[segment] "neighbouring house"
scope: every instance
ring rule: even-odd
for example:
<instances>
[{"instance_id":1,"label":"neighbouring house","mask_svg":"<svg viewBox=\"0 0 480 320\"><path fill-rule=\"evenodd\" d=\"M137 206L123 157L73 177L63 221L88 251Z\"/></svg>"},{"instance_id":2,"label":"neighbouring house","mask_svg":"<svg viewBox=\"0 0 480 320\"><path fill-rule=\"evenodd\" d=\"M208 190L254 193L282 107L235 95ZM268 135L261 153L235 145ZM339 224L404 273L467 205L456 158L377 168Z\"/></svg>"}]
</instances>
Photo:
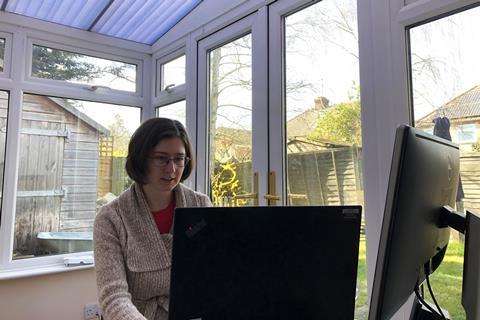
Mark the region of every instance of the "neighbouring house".
<instances>
[{"instance_id":1,"label":"neighbouring house","mask_svg":"<svg viewBox=\"0 0 480 320\"><path fill-rule=\"evenodd\" d=\"M104 127L77 109L65 99L26 94L23 99L22 124L20 143L19 165L15 222L14 255L18 257L38 254L36 235L40 232L69 231L91 231L96 212L97 189L91 186L97 185L99 150L99 142L101 137L109 135L109 131ZM3 96L0 100L0 143L5 144L8 99ZM3 181L3 169L0 177ZM5 159L2 153L1 159Z\"/></svg>"},{"instance_id":2,"label":"neighbouring house","mask_svg":"<svg viewBox=\"0 0 480 320\"><path fill-rule=\"evenodd\" d=\"M452 99L416 122L415 126L431 133L433 132L433 119L437 117L448 117L450 121L450 132L453 142L459 144L461 152L460 155L460 163L462 184L464 193L463 203L463 207L478 211L480 210L480 197L478 193L480 186L478 185L480 168L480 87L479 84Z\"/></svg>"},{"instance_id":3,"label":"neighbouring house","mask_svg":"<svg viewBox=\"0 0 480 320\"><path fill-rule=\"evenodd\" d=\"M444 116L450 120L450 133L453 141L459 144L462 151L480 151L480 85L478 85L455 97L443 105L416 121L415 126L431 133L433 132L433 119Z\"/></svg>"},{"instance_id":4,"label":"neighbouring house","mask_svg":"<svg viewBox=\"0 0 480 320\"><path fill-rule=\"evenodd\" d=\"M314 101L314 107L307 110L287 121L287 131L288 139L296 139L296 137L305 137L312 133L315 129L317 125L317 120L329 107L329 100L325 97L317 97Z\"/></svg>"}]
</instances>

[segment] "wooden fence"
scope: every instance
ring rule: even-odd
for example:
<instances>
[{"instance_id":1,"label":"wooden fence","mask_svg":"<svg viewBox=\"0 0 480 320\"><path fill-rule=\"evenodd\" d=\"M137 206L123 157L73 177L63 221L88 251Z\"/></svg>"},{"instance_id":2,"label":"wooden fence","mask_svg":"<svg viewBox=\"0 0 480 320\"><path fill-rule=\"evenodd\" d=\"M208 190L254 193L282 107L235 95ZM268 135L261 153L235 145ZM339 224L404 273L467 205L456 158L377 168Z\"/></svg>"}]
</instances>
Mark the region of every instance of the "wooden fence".
<instances>
[{"instance_id":1,"label":"wooden fence","mask_svg":"<svg viewBox=\"0 0 480 320\"><path fill-rule=\"evenodd\" d=\"M331 205L354 204L363 205L363 190L362 163L361 148L355 147L347 147L328 150L323 150L300 153L293 153L288 155L288 180L288 193L290 205ZM242 193L246 193L251 192L251 181L252 177L251 166L251 162L245 162L236 164L236 171ZM230 197L224 199L223 203L228 204L233 203Z\"/></svg>"},{"instance_id":2,"label":"wooden fence","mask_svg":"<svg viewBox=\"0 0 480 320\"><path fill-rule=\"evenodd\" d=\"M465 196L463 200L463 208L472 210L480 213L480 153L476 152L466 153L464 151L461 155L460 164L461 179L464 193Z\"/></svg>"},{"instance_id":3,"label":"wooden fence","mask_svg":"<svg viewBox=\"0 0 480 320\"><path fill-rule=\"evenodd\" d=\"M363 183L361 165L361 149L356 147L346 148L315 151L311 152L288 154L288 186L289 204L296 205L332 205L355 204L363 205Z\"/></svg>"}]
</instances>

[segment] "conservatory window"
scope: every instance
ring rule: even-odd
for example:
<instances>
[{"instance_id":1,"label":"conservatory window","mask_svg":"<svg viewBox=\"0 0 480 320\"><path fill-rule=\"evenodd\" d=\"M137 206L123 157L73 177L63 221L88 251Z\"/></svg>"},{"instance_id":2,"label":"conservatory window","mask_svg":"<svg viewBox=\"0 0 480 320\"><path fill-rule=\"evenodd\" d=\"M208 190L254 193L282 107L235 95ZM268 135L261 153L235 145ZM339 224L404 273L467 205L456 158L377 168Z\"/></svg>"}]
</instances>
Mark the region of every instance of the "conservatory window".
<instances>
[{"instance_id":1,"label":"conservatory window","mask_svg":"<svg viewBox=\"0 0 480 320\"><path fill-rule=\"evenodd\" d=\"M172 87L177 87L185 83L186 69L186 57L184 54L171 60L161 64L160 69L160 90L162 91L167 90Z\"/></svg>"},{"instance_id":2,"label":"conservatory window","mask_svg":"<svg viewBox=\"0 0 480 320\"><path fill-rule=\"evenodd\" d=\"M0 32L0 76L3 77L9 77L10 75L9 69L10 69L11 48L12 38L12 34L4 32Z\"/></svg>"},{"instance_id":3,"label":"conservatory window","mask_svg":"<svg viewBox=\"0 0 480 320\"><path fill-rule=\"evenodd\" d=\"M4 38L0 38L0 72L2 72L4 71L4 67L5 51L5 44L6 40Z\"/></svg>"},{"instance_id":4,"label":"conservatory window","mask_svg":"<svg viewBox=\"0 0 480 320\"><path fill-rule=\"evenodd\" d=\"M0 190L4 191L3 190L4 170L5 156L6 136L7 120L9 100L9 93L4 91L0 91ZM0 193L0 206L3 197Z\"/></svg>"},{"instance_id":5,"label":"conservatory window","mask_svg":"<svg viewBox=\"0 0 480 320\"><path fill-rule=\"evenodd\" d=\"M480 206L478 192L480 185L480 180L475 169L479 163L479 152L475 127L479 114L477 106L480 87L478 75L480 71L480 62L478 58L478 30L480 26L480 7L475 7L417 25L408 29L409 41L411 84L411 92L415 127L425 130L431 130L440 136L463 144L467 142L472 145L463 145L460 149L460 177L462 182L457 192L456 207L457 211L471 210L479 212ZM443 294L438 296L438 303L448 310L452 319L465 319L465 313L459 302L461 298L464 246L464 236L452 231L448 248L442 264L431 277L432 287ZM450 121L437 121L445 117Z\"/></svg>"},{"instance_id":6,"label":"conservatory window","mask_svg":"<svg viewBox=\"0 0 480 320\"><path fill-rule=\"evenodd\" d=\"M185 127L186 125L186 101L182 100L177 102L158 107L156 109L156 116L159 117L163 117L172 119L177 120L183 124Z\"/></svg>"},{"instance_id":7,"label":"conservatory window","mask_svg":"<svg viewBox=\"0 0 480 320\"><path fill-rule=\"evenodd\" d=\"M458 125L457 128L457 143L471 143L476 142L476 125L474 124L466 124L462 125Z\"/></svg>"},{"instance_id":8,"label":"conservatory window","mask_svg":"<svg viewBox=\"0 0 480 320\"><path fill-rule=\"evenodd\" d=\"M140 108L130 107L29 94L25 94L23 98L15 221L12 254L13 260L92 250L92 230L94 218L99 207L114 199L132 183L124 170L129 138L140 123Z\"/></svg>"},{"instance_id":9,"label":"conservatory window","mask_svg":"<svg viewBox=\"0 0 480 320\"><path fill-rule=\"evenodd\" d=\"M136 64L117 61L87 55L40 45L34 44L32 52L31 71L31 76L37 78L57 80L64 81L72 83L89 85L92 90L103 89L112 89L133 92L137 92L137 71L138 67Z\"/></svg>"}]
</instances>

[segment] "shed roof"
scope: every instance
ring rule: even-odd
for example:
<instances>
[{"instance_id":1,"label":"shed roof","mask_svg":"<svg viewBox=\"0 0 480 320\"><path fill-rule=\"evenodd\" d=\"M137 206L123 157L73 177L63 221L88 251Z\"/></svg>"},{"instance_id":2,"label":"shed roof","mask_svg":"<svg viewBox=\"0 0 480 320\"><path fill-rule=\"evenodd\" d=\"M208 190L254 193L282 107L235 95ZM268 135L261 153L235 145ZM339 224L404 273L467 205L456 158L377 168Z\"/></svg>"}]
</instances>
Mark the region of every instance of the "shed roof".
<instances>
[{"instance_id":1,"label":"shed roof","mask_svg":"<svg viewBox=\"0 0 480 320\"><path fill-rule=\"evenodd\" d=\"M105 135L109 135L110 131L99 123L91 118L87 115L84 113L80 111L69 103L69 102L62 98L48 97L48 98L67 111L86 123L93 128Z\"/></svg>"}]
</instances>

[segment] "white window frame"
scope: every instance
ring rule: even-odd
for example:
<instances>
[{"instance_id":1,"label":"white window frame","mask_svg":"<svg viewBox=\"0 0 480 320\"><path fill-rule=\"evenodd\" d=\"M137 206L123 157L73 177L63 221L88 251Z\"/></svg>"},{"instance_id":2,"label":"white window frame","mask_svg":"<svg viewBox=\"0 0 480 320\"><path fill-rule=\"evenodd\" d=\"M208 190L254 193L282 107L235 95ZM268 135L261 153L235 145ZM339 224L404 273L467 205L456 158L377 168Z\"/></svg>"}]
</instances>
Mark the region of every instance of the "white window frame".
<instances>
[{"instance_id":1,"label":"white window frame","mask_svg":"<svg viewBox=\"0 0 480 320\"><path fill-rule=\"evenodd\" d=\"M174 60L183 56L186 58L185 48L181 48L181 49L171 53L157 60L157 70L156 85L157 95L159 98L159 100L171 101L176 99L175 96L180 96L184 97L185 95L186 83L176 84L167 91L165 90L161 90L163 78L162 66ZM185 73L185 79L186 77L186 72Z\"/></svg>"},{"instance_id":2,"label":"white window frame","mask_svg":"<svg viewBox=\"0 0 480 320\"><path fill-rule=\"evenodd\" d=\"M31 76L33 47L35 45L46 47L58 50L66 51L97 58L99 58L122 63L132 64L137 66L136 77L136 86L135 91L125 91L111 88L109 89L101 89L97 90L99 94L136 96L141 96L140 90L142 82L143 60L134 59L127 57L105 54L105 53L92 50L80 48L76 48L72 50L73 48L63 44L44 40L41 39L29 38L27 44L27 50L25 74L25 80L34 83L44 83L48 85L59 85L73 89L77 88L81 90L89 90L93 85L74 83L61 80L47 79Z\"/></svg>"},{"instance_id":3,"label":"white window frame","mask_svg":"<svg viewBox=\"0 0 480 320\"><path fill-rule=\"evenodd\" d=\"M269 123L285 123L286 106L284 85L286 68L284 53L277 54L285 50L284 41L284 17L293 14L306 8L312 5L316 1L304 0L286 0L273 3L269 6L269 31L269 55L268 60L269 68L268 72L269 98ZM270 158L269 168L277 173L276 186L277 194L281 195L282 202L283 206L288 204L286 170L286 156L285 143L286 127L282 126L269 126L269 133L270 138L269 147Z\"/></svg>"},{"instance_id":4,"label":"white window frame","mask_svg":"<svg viewBox=\"0 0 480 320\"><path fill-rule=\"evenodd\" d=\"M152 81L152 85L151 89L152 93L152 102L153 116L157 116L157 108L184 100L186 101L186 128L194 149L196 148L196 137L197 119L196 114L197 110L196 99L196 55L197 45L193 36L197 33L193 33L180 38L171 43L166 45L160 50L154 53L152 59L154 61L155 75L155 81ZM161 71L161 65L185 54L186 66L185 83L174 87L170 92L160 91ZM184 183L190 187L194 188L197 175L196 169L189 178Z\"/></svg>"},{"instance_id":5,"label":"white window frame","mask_svg":"<svg viewBox=\"0 0 480 320\"><path fill-rule=\"evenodd\" d=\"M9 78L10 76L11 64L11 57L12 51L11 53L12 39L12 34L10 33L4 32L0 32L0 38L1 38L5 39L4 54L4 68L2 72L0 72L0 77L5 78Z\"/></svg>"},{"instance_id":6,"label":"white window frame","mask_svg":"<svg viewBox=\"0 0 480 320\"><path fill-rule=\"evenodd\" d=\"M5 33L10 34L8 51L16 53L9 58L9 76L0 76L0 90L9 91L8 126L8 132L6 140L5 161L0 232L0 280L89 268L94 265L79 267L66 267L63 262L63 258L91 254L93 252L82 252L48 256L17 260L12 260L12 251L14 235L20 143L20 133L22 118L23 98L24 94L32 94L98 102L141 108L142 119L152 117L153 109L151 102L151 85L153 74L147 66L152 66L150 47L104 36L96 35L83 31L21 17L1 12L2 18L6 19L0 23L1 36ZM41 45L118 61L132 62L138 65L137 70L137 92L128 94L119 90L90 91L85 89L86 85L69 84L64 81L31 78L29 65L31 60L32 43L37 43ZM62 32L70 37L58 35Z\"/></svg>"},{"instance_id":7,"label":"white window frame","mask_svg":"<svg viewBox=\"0 0 480 320\"><path fill-rule=\"evenodd\" d=\"M365 201L367 253L368 288L370 297L383 215L391 159L393 147L395 128L401 123L413 124L411 117L411 105L409 83L406 28L410 26L478 3L478 0L390 0L386 1L368 0L358 0L360 63L360 76L362 107L362 124L365 188ZM407 302L394 317L394 319L408 319L410 312L410 306Z\"/></svg>"},{"instance_id":8,"label":"white window frame","mask_svg":"<svg viewBox=\"0 0 480 320\"><path fill-rule=\"evenodd\" d=\"M252 158L252 172L258 172L259 189L259 205L266 205L266 200L261 195L267 194L268 164L268 154L263 151L268 149L268 96L267 51L262 52L260 48L264 47L268 40L267 31L267 7L263 7L257 11L241 19L202 39L198 43L198 73L197 78L198 128L197 133L198 145L208 148L209 144L209 130L208 85L209 70L208 55L210 51L250 33L252 37L252 144L252 154L257 155ZM206 193L209 189L208 182L208 173L209 153L206 149L201 157L197 157L197 168L198 176L196 182L196 189ZM264 137L263 141L256 137Z\"/></svg>"}]
</instances>

